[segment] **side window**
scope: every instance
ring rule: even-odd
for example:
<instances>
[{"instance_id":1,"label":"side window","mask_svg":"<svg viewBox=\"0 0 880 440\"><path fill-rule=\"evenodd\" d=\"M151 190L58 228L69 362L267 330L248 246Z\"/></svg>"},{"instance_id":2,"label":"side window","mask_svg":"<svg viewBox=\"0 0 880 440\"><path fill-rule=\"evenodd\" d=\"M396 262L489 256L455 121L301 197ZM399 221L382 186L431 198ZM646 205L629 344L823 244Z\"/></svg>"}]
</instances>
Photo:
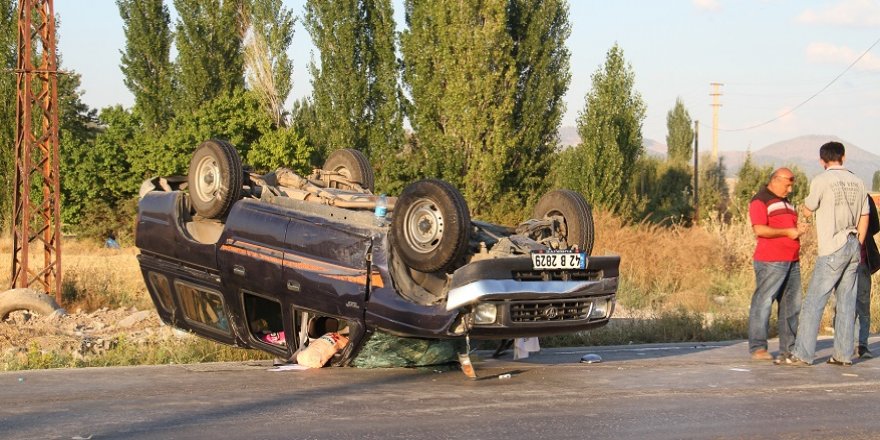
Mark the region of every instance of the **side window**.
<instances>
[{"instance_id":1,"label":"side window","mask_svg":"<svg viewBox=\"0 0 880 440\"><path fill-rule=\"evenodd\" d=\"M172 299L170 285L168 279L163 275L154 272L150 272L148 278L153 291L156 295L162 308L169 313L173 312L174 306Z\"/></svg>"},{"instance_id":2,"label":"side window","mask_svg":"<svg viewBox=\"0 0 880 440\"><path fill-rule=\"evenodd\" d=\"M188 320L228 334L230 333L230 328L226 314L221 294L218 292L209 290L182 282L176 281L174 285L180 302L184 317Z\"/></svg>"},{"instance_id":3,"label":"side window","mask_svg":"<svg viewBox=\"0 0 880 440\"><path fill-rule=\"evenodd\" d=\"M247 317L249 331L254 339L264 343L282 347L287 346L282 317L282 309L281 305L278 301L254 294L250 292L242 291L245 313Z\"/></svg>"}]
</instances>

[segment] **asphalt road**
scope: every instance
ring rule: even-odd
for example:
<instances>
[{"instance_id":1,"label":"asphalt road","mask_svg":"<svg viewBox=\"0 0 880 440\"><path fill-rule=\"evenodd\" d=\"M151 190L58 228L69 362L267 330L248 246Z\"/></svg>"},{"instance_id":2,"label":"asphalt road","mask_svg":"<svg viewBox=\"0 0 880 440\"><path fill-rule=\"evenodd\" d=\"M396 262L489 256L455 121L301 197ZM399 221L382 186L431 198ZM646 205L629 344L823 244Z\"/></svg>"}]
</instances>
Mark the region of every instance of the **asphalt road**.
<instances>
[{"instance_id":1,"label":"asphalt road","mask_svg":"<svg viewBox=\"0 0 880 440\"><path fill-rule=\"evenodd\" d=\"M822 364L830 354L830 339L820 342L819 362L811 367L786 367L748 360L746 342L706 344L670 344L592 348L546 349L524 361L512 361L509 353L501 359L475 361L479 378L471 381L456 369L380 369L329 368L303 371L274 371L264 362L49 370L0 373L0 439L81 439L469 439L732 439L747 438L802 439L880 439L880 359L862 361L849 368ZM587 352L601 355L604 361L595 365L578 362ZM880 353L880 340L872 338L872 350Z\"/></svg>"}]
</instances>

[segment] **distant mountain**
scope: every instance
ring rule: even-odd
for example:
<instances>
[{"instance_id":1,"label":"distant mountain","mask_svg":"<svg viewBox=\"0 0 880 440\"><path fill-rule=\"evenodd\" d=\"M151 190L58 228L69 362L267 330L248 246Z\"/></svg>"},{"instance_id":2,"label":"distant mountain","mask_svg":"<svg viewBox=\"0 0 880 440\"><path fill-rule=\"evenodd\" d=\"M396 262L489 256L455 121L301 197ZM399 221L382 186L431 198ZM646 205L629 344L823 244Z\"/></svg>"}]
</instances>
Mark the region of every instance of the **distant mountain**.
<instances>
[{"instance_id":1,"label":"distant mountain","mask_svg":"<svg viewBox=\"0 0 880 440\"><path fill-rule=\"evenodd\" d=\"M818 162L819 156L819 147L823 144L830 141L837 141L843 143L846 148L845 166L862 179L870 187L875 170L880 170L880 156L866 151L852 143L832 135L806 135L772 144L752 152L752 161L761 166L768 165L776 167L794 165L800 168L811 178L823 170ZM735 176L745 160L746 152L740 151L728 151L722 153L729 176Z\"/></svg>"},{"instance_id":2,"label":"distant mountain","mask_svg":"<svg viewBox=\"0 0 880 440\"><path fill-rule=\"evenodd\" d=\"M880 156L871 153L850 142L833 135L806 135L774 143L751 152L753 161L760 166L767 165L777 167L794 165L800 168L811 178L820 173L822 169L818 162L818 150L821 145L830 141L837 141L843 143L846 148L845 166L859 176L870 188L874 172L880 170ZM745 160L747 151L722 151L721 155L724 161L728 177L735 177ZM559 129L560 143L565 146L574 146L581 142L575 127L566 126ZM663 143L652 139L644 138L643 145L647 154L657 157L665 157L668 147ZM707 151L704 146L701 150L701 155Z\"/></svg>"}]
</instances>

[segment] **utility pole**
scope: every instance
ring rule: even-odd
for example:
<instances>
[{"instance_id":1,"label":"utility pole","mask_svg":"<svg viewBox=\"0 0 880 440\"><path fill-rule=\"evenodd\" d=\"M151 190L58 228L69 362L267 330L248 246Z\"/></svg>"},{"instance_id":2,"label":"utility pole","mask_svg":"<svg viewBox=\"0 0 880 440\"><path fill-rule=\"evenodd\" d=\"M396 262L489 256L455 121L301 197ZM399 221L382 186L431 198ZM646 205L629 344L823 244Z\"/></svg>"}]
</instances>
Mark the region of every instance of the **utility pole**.
<instances>
[{"instance_id":1,"label":"utility pole","mask_svg":"<svg viewBox=\"0 0 880 440\"><path fill-rule=\"evenodd\" d=\"M722 93L719 88L724 85L723 83L713 82L709 85L712 86L712 90L709 95L712 96L713 117L712 136L712 158L716 163L718 160L718 124L719 126L718 117L719 109L722 105L720 102L720 97Z\"/></svg>"},{"instance_id":2,"label":"utility pole","mask_svg":"<svg viewBox=\"0 0 880 440\"><path fill-rule=\"evenodd\" d=\"M698 226L700 217L699 212L699 138L699 121L695 119L694 124L694 224Z\"/></svg>"},{"instance_id":3,"label":"utility pole","mask_svg":"<svg viewBox=\"0 0 880 440\"><path fill-rule=\"evenodd\" d=\"M56 301L61 302L61 241L57 74L56 36L53 0L20 0L18 11L18 33L16 79L17 83L16 114L15 169L13 195L13 246L11 288L33 288L55 296ZM31 251L43 253L42 264L30 255Z\"/></svg>"}]
</instances>

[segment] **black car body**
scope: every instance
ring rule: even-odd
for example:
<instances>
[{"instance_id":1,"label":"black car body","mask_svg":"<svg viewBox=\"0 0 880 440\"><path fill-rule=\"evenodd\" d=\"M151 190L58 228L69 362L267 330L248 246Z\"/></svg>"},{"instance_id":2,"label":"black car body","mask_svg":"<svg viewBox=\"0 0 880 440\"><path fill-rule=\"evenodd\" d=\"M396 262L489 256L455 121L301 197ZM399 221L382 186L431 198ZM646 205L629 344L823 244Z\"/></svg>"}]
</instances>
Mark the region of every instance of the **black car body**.
<instances>
[{"instance_id":1,"label":"black car body","mask_svg":"<svg viewBox=\"0 0 880 440\"><path fill-rule=\"evenodd\" d=\"M137 217L136 238L140 265L150 295L163 322L222 343L261 350L289 359L312 338L345 326L350 343L330 361L335 365L345 365L356 356L366 337L377 329L402 337L499 339L560 334L586 330L606 324L613 311L620 262L617 256L587 256L583 269L535 270L533 253L556 254L542 246L522 247L522 235L509 228L469 220L466 250L447 271L419 272L406 265L392 242L393 223L376 218L372 210L339 207L291 197L264 189L258 197L236 199L223 220L198 218L191 205L190 194L167 180L154 179L142 193Z\"/></svg>"}]
</instances>

